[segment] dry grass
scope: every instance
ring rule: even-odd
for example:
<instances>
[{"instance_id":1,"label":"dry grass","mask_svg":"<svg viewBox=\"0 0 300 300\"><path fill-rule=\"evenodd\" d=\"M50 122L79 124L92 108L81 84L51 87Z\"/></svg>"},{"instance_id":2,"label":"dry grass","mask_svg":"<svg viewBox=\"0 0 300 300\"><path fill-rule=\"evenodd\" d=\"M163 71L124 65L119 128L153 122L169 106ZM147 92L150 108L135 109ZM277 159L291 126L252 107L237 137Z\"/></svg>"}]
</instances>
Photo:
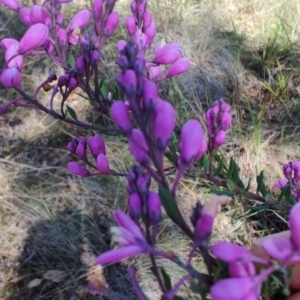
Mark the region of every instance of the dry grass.
<instances>
[{"instance_id":1,"label":"dry grass","mask_svg":"<svg viewBox=\"0 0 300 300\"><path fill-rule=\"evenodd\" d=\"M241 3L237 0L202 1L182 0L153 1L148 4L158 26L158 41L164 38L166 42L177 41L182 44L184 54L191 59L191 68L188 73L160 86L163 96L173 102L177 109L180 124L189 117L196 117L203 121L203 112L212 100L222 97L232 103L235 116L235 123L226 147L226 156L234 155L239 163L242 179L254 178L261 170L266 169L268 187L272 188L274 181L281 176L281 166L284 161L298 158L299 146L295 138L299 133L297 121L300 95L299 84L299 47L300 29L299 22L300 5L298 0L284 1L248 1ZM112 211L116 208L125 208L125 179L107 178L81 180L70 175L65 169L66 163L73 159L65 149L66 142L75 136L92 134L62 124L38 112L16 109L1 117L0 138L0 226L1 230L0 271L0 298L7 299L101 299L101 296L93 296L86 291L86 277L95 271L91 268L96 255L110 248L108 229L112 223ZM230 240L243 245L249 245L252 238L268 230L268 220L282 223L281 216L271 212L265 212L263 216L255 213L239 199L225 207L217 220L212 241ZM180 184L178 199L179 205L187 220L197 200L206 201L210 197L200 181L186 177ZM175 248L175 253L184 258L190 249L190 243L168 219L164 218L159 232L159 247L166 250ZM117 292L127 292L129 299L134 299L126 270L126 263L104 268L103 274L107 283ZM112 168L123 171L130 166L132 160L125 149L127 145L121 145L117 139L109 137L107 143L108 155ZM139 281L151 300L159 299L159 293L151 274L147 257L141 257L134 261L139 268ZM53 69L53 65L46 59L31 62L27 64L26 88L31 89ZM115 76L115 41L126 33L120 28L113 42L106 47L103 54L104 64L101 70L109 80ZM1 36L20 36L19 23L11 21L12 16L2 12ZM82 121L88 120L90 114L88 102L75 95L68 102ZM272 93L266 89L266 83L280 91L278 80L282 74L288 74L286 80L288 93ZM182 275L182 270L160 259L158 264L168 269L174 281ZM46 274L52 270L61 270L61 279L51 281ZM181 294L188 299L199 299L190 293L188 287L184 287ZM122 21L128 11L126 0L117 4L123 10ZM73 1L70 11L86 5L81 1ZM13 96L1 90L1 104ZM201 271L204 267L200 258L196 256L195 263ZM41 102L47 103L48 95L44 94ZM280 35L273 34L280 27Z\"/></svg>"}]
</instances>

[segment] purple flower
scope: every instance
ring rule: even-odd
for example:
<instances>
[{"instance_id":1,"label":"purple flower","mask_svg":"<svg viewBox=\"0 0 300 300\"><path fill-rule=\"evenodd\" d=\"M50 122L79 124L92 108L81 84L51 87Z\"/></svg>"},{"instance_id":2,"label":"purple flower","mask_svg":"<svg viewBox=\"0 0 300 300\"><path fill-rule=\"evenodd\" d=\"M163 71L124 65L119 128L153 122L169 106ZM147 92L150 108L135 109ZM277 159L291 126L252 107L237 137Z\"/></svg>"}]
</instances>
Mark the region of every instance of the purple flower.
<instances>
[{"instance_id":1,"label":"purple flower","mask_svg":"<svg viewBox=\"0 0 300 300\"><path fill-rule=\"evenodd\" d=\"M147 202L147 211L149 219L149 220L151 223L152 224L156 224L160 221L161 215L161 200L158 194L152 191L150 191L148 195Z\"/></svg>"},{"instance_id":2,"label":"purple flower","mask_svg":"<svg viewBox=\"0 0 300 300\"><path fill-rule=\"evenodd\" d=\"M42 6L38 5L33 5L30 10L29 17L31 21L32 24L43 23L44 23L48 16L46 12Z\"/></svg>"},{"instance_id":3,"label":"purple flower","mask_svg":"<svg viewBox=\"0 0 300 300\"><path fill-rule=\"evenodd\" d=\"M144 136L142 132L138 129L133 129L129 138L129 149L131 153L138 163L139 162L142 166L143 164L147 164L150 162L149 153L149 149Z\"/></svg>"},{"instance_id":4,"label":"purple flower","mask_svg":"<svg viewBox=\"0 0 300 300\"><path fill-rule=\"evenodd\" d=\"M300 250L300 208L300 204L299 202L293 206L290 212L289 226L291 230L291 238L293 245L297 248L295 249Z\"/></svg>"},{"instance_id":5,"label":"purple flower","mask_svg":"<svg viewBox=\"0 0 300 300\"><path fill-rule=\"evenodd\" d=\"M100 18L102 14L103 4L103 0L95 0L92 5L92 13L95 18Z\"/></svg>"},{"instance_id":6,"label":"purple flower","mask_svg":"<svg viewBox=\"0 0 300 300\"><path fill-rule=\"evenodd\" d=\"M115 101L111 107L110 112L110 114L114 122L126 133L130 132L132 128L132 125L130 119L128 107L123 101L117 100L119 101Z\"/></svg>"},{"instance_id":7,"label":"purple flower","mask_svg":"<svg viewBox=\"0 0 300 300\"><path fill-rule=\"evenodd\" d=\"M282 178L278 180L274 185L274 187L275 187L280 190L284 188L287 184L289 182L286 178Z\"/></svg>"},{"instance_id":8,"label":"purple flower","mask_svg":"<svg viewBox=\"0 0 300 300\"><path fill-rule=\"evenodd\" d=\"M4 50L5 52L11 45L15 45L19 46L19 41L16 40L11 38L6 38L2 40L1 41L1 46Z\"/></svg>"},{"instance_id":9,"label":"purple flower","mask_svg":"<svg viewBox=\"0 0 300 300\"><path fill-rule=\"evenodd\" d=\"M104 154L103 155L102 153L98 155L96 161L96 165L98 169L101 173L105 174L109 173L110 169L109 164L109 162L107 158Z\"/></svg>"},{"instance_id":10,"label":"purple flower","mask_svg":"<svg viewBox=\"0 0 300 300\"><path fill-rule=\"evenodd\" d=\"M167 72L166 74L166 78L170 78L183 73L187 71L190 65L190 63L189 59L185 58L180 58L175 62Z\"/></svg>"},{"instance_id":11,"label":"purple flower","mask_svg":"<svg viewBox=\"0 0 300 300\"><path fill-rule=\"evenodd\" d=\"M128 32L131 37L135 33L137 29L136 25L136 21L133 15L129 15L126 19L125 24Z\"/></svg>"},{"instance_id":12,"label":"purple flower","mask_svg":"<svg viewBox=\"0 0 300 300\"><path fill-rule=\"evenodd\" d=\"M147 245L145 238L140 229L134 222L131 218L121 211L117 210L114 214L114 218L118 226L119 227L112 227L111 230L112 236L112 240L118 244L120 248L108 251L100 255L96 260L96 264L104 264L115 263L132 256L134 256L145 252Z\"/></svg>"},{"instance_id":13,"label":"purple flower","mask_svg":"<svg viewBox=\"0 0 300 300\"><path fill-rule=\"evenodd\" d=\"M217 132L213 139L213 147L214 149L218 149L220 147L225 143L226 139L226 132L223 130L221 130Z\"/></svg>"},{"instance_id":14,"label":"purple flower","mask_svg":"<svg viewBox=\"0 0 300 300\"><path fill-rule=\"evenodd\" d=\"M173 106L168 102L164 101L160 101L157 106L154 121L154 133L156 145L161 149L164 150L167 146L170 140L171 136L176 124L176 115Z\"/></svg>"},{"instance_id":15,"label":"purple flower","mask_svg":"<svg viewBox=\"0 0 300 300\"><path fill-rule=\"evenodd\" d=\"M142 94L144 107L148 110L152 110L155 109L155 105L157 101L158 97L158 90L157 85L153 82L145 78L143 78L143 85Z\"/></svg>"},{"instance_id":16,"label":"purple flower","mask_svg":"<svg viewBox=\"0 0 300 300\"><path fill-rule=\"evenodd\" d=\"M127 70L126 72L122 73L120 73L117 77L117 81L122 88L128 96L132 96L136 93L137 83L137 77L134 71L132 70Z\"/></svg>"},{"instance_id":17,"label":"purple flower","mask_svg":"<svg viewBox=\"0 0 300 300\"><path fill-rule=\"evenodd\" d=\"M20 42L19 54L23 54L41 46L45 42L48 37L49 33L48 27L43 24L39 23L31 26L26 32Z\"/></svg>"},{"instance_id":18,"label":"purple flower","mask_svg":"<svg viewBox=\"0 0 300 300\"><path fill-rule=\"evenodd\" d=\"M0 80L2 84L6 87L10 88L19 86L21 84L22 78L17 68L13 67L11 68L6 69L2 72Z\"/></svg>"},{"instance_id":19,"label":"purple flower","mask_svg":"<svg viewBox=\"0 0 300 300\"><path fill-rule=\"evenodd\" d=\"M181 52L180 45L177 43L170 43L172 44L167 44L167 45L158 50L153 60L154 63L163 64L171 64L176 62L181 56Z\"/></svg>"},{"instance_id":20,"label":"purple flower","mask_svg":"<svg viewBox=\"0 0 300 300\"><path fill-rule=\"evenodd\" d=\"M21 21L25 24L30 26L31 24L32 26L32 22L30 18L30 13L31 9L27 7L24 7L20 9L19 17Z\"/></svg>"},{"instance_id":21,"label":"purple flower","mask_svg":"<svg viewBox=\"0 0 300 300\"><path fill-rule=\"evenodd\" d=\"M73 17L66 30L68 33L72 32L78 28L82 28L88 24L90 18L90 14L89 10L85 9L79 12Z\"/></svg>"},{"instance_id":22,"label":"purple flower","mask_svg":"<svg viewBox=\"0 0 300 300\"><path fill-rule=\"evenodd\" d=\"M20 3L16 0L0 0L0 4L1 3L5 6L12 10L17 11L19 11L22 7Z\"/></svg>"},{"instance_id":23,"label":"purple flower","mask_svg":"<svg viewBox=\"0 0 300 300\"><path fill-rule=\"evenodd\" d=\"M8 48L5 53L5 58L6 62L9 62L7 66L10 68L13 67L17 68L19 72L22 70L23 66L23 56L21 55L16 55L18 54L19 44L11 44ZM13 57L15 58L12 58Z\"/></svg>"},{"instance_id":24,"label":"purple flower","mask_svg":"<svg viewBox=\"0 0 300 300\"><path fill-rule=\"evenodd\" d=\"M180 153L180 163L184 163L184 164L188 165L196 158L203 147L203 130L201 124L196 120L190 120L186 122L182 128L181 132Z\"/></svg>"},{"instance_id":25,"label":"purple flower","mask_svg":"<svg viewBox=\"0 0 300 300\"><path fill-rule=\"evenodd\" d=\"M82 177L86 177L90 176L90 172L79 164L80 163L74 162L69 162L67 166L68 171L74 175L80 176Z\"/></svg>"},{"instance_id":26,"label":"purple flower","mask_svg":"<svg viewBox=\"0 0 300 300\"><path fill-rule=\"evenodd\" d=\"M105 143L101 136L99 134L95 134L94 136L89 138L87 142L89 148L94 159L96 159L99 154L103 154L106 155L106 152Z\"/></svg>"},{"instance_id":27,"label":"purple flower","mask_svg":"<svg viewBox=\"0 0 300 300\"><path fill-rule=\"evenodd\" d=\"M112 12L108 17L105 24L104 30L104 34L107 38L111 36L115 30L119 23L119 14L116 12Z\"/></svg>"},{"instance_id":28,"label":"purple flower","mask_svg":"<svg viewBox=\"0 0 300 300\"><path fill-rule=\"evenodd\" d=\"M142 207L142 201L140 197L137 193L132 193L134 194L129 195L127 202L130 216L131 216L133 220L138 220L140 216Z\"/></svg>"}]
</instances>

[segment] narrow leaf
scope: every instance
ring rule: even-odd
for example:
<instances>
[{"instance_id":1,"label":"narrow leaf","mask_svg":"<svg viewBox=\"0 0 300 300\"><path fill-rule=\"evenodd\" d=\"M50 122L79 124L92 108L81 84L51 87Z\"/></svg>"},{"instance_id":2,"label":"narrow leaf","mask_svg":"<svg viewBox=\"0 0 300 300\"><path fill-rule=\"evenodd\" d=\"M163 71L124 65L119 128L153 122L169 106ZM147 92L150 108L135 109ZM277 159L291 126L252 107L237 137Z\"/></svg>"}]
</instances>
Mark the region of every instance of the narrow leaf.
<instances>
[{"instance_id":1,"label":"narrow leaf","mask_svg":"<svg viewBox=\"0 0 300 300\"><path fill-rule=\"evenodd\" d=\"M220 190L214 187L211 187L211 193L221 196L223 195L231 197L234 196L234 192L230 191L222 190Z\"/></svg>"},{"instance_id":2,"label":"narrow leaf","mask_svg":"<svg viewBox=\"0 0 300 300\"><path fill-rule=\"evenodd\" d=\"M172 285L170 277L166 272L164 268L161 268L161 272L163 279L166 290L169 291L172 287Z\"/></svg>"},{"instance_id":3,"label":"narrow leaf","mask_svg":"<svg viewBox=\"0 0 300 300\"><path fill-rule=\"evenodd\" d=\"M78 120L77 117L76 113L70 106L66 105L67 109L67 110L69 114L73 119L77 121Z\"/></svg>"},{"instance_id":4,"label":"narrow leaf","mask_svg":"<svg viewBox=\"0 0 300 300\"><path fill-rule=\"evenodd\" d=\"M67 61L69 65L71 68L75 68L75 59L72 53L69 53L67 59Z\"/></svg>"}]
</instances>

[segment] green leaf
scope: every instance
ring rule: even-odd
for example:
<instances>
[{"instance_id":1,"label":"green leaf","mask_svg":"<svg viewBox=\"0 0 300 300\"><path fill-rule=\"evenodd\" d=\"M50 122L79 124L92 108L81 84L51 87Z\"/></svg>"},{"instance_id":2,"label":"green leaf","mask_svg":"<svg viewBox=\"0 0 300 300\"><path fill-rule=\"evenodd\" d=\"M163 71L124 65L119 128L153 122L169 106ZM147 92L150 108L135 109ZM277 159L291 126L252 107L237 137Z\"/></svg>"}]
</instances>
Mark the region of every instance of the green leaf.
<instances>
[{"instance_id":1,"label":"green leaf","mask_svg":"<svg viewBox=\"0 0 300 300\"><path fill-rule=\"evenodd\" d=\"M211 193L221 196L223 196L223 195L231 197L234 196L234 192L230 191L222 190L220 190L214 187L211 187Z\"/></svg>"},{"instance_id":2,"label":"green leaf","mask_svg":"<svg viewBox=\"0 0 300 300\"><path fill-rule=\"evenodd\" d=\"M229 169L227 177L228 179L232 179L235 183L238 183L240 179L239 176L239 172L238 167L233 157L231 157L229 167Z\"/></svg>"},{"instance_id":3,"label":"green leaf","mask_svg":"<svg viewBox=\"0 0 300 300\"><path fill-rule=\"evenodd\" d=\"M170 277L166 272L164 268L161 268L161 273L163 278L164 284L165 287L168 292L172 287L172 285Z\"/></svg>"},{"instance_id":4,"label":"green leaf","mask_svg":"<svg viewBox=\"0 0 300 300\"><path fill-rule=\"evenodd\" d=\"M66 105L67 109L67 110L69 114L73 119L77 121L78 120L77 117L76 113L70 106Z\"/></svg>"},{"instance_id":5,"label":"green leaf","mask_svg":"<svg viewBox=\"0 0 300 300\"><path fill-rule=\"evenodd\" d=\"M113 93L113 99L119 100L120 99L121 99L120 91L117 84L115 84L115 87Z\"/></svg>"},{"instance_id":6,"label":"green leaf","mask_svg":"<svg viewBox=\"0 0 300 300\"><path fill-rule=\"evenodd\" d=\"M207 296L209 292L209 288L204 286L200 284L192 284L191 287L191 289L194 293L199 294L201 295L201 299L203 300L207 300L208 299Z\"/></svg>"},{"instance_id":7,"label":"green leaf","mask_svg":"<svg viewBox=\"0 0 300 300\"><path fill-rule=\"evenodd\" d=\"M227 179L226 182L228 189L232 192L235 190L236 186L236 185L231 179Z\"/></svg>"},{"instance_id":8,"label":"green leaf","mask_svg":"<svg viewBox=\"0 0 300 300\"><path fill-rule=\"evenodd\" d=\"M178 219L178 215L179 211L177 204L174 198L170 192L166 189L164 187L160 186L159 189L159 195L162 201L163 206L167 214L172 221L179 226L180 226Z\"/></svg>"},{"instance_id":9,"label":"green leaf","mask_svg":"<svg viewBox=\"0 0 300 300\"><path fill-rule=\"evenodd\" d=\"M100 93L103 98L107 98L108 96L108 87L106 83L102 78L99 82L98 80L99 84L99 87Z\"/></svg>"},{"instance_id":10,"label":"green leaf","mask_svg":"<svg viewBox=\"0 0 300 300\"><path fill-rule=\"evenodd\" d=\"M67 59L67 61L69 65L71 68L75 68L75 59L72 53L69 53Z\"/></svg>"},{"instance_id":11,"label":"green leaf","mask_svg":"<svg viewBox=\"0 0 300 300\"><path fill-rule=\"evenodd\" d=\"M209 170L209 160L207 155L205 153L204 157L203 155L200 161L201 166L202 166L207 173Z\"/></svg>"},{"instance_id":12,"label":"green leaf","mask_svg":"<svg viewBox=\"0 0 300 300\"><path fill-rule=\"evenodd\" d=\"M259 175L257 177L257 193L259 193L259 192L264 196L266 196L268 193L265 185L263 181L264 179L264 175L262 170Z\"/></svg>"},{"instance_id":13,"label":"green leaf","mask_svg":"<svg viewBox=\"0 0 300 300\"><path fill-rule=\"evenodd\" d=\"M212 171L212 176L214 177L219 175L223 168L223 164L221 163L219 163L219 166L215 169Z\"/></svg>"},{"instance_id":14,"label":"green leaf","mask_svg":"<svg viewBox=\"0 0 300 300\"><path fill-rule=\"evenodd\" d=\"M249 178L249 180L247 186L245 190L248 191L250 188L252 180L252 178Z\"/></svg>"}]
</instances>

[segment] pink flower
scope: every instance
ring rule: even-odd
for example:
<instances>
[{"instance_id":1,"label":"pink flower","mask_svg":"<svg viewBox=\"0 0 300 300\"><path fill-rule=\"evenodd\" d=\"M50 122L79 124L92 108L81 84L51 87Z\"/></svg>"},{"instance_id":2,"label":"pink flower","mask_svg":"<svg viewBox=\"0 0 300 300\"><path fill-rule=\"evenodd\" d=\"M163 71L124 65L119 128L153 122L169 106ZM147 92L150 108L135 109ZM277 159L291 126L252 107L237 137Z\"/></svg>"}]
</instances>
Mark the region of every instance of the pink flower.
<instances>
[{"instance_id":1,"label":"pink flower","mask_svg":"<svg viewBox=\"0 0 300 300\"><path fill-rule=\"evenodd\" d=\"M220 119L220 128L224 130L224 131L228 130L230 126L232 121L232 117L231 113L230 113L226 111L222 113Z\"/></svg>"},{"instance_id":2,"label":"pink flower","mask_svg":"<svg viewBox=\"0 0 300 300\"><path fill-rule=\"evenodd\" d=\"M150 67L148 70L149 78L150 80L158 78L161 72L161 67L159 66L155 67Z\"/></svg>"},{"instance_id":3,"label":"pink flower","mask_svg":"<svg viewBox=\"0 0 300 300\"><path fill-rule=\"evenodd\" d=\"M182 128L181 132L180 153L180 162L185 164L188 165L197 157L203 146L202 147L203 141L203 131L202 127L198 121L196 120L190 120L186 122Z\"/></svg>"},{"instance_id":4,"label":"pink flower","mask_svg":"<svg viewBox=\"0 0 300 300\"><path fill-rule=\"evenodd\" d=\"M25 7L24 7L20 9L19 17L22 22L27 25L32 25L32 20L31 22L30 14L31 8Z\"/></svg>"},{"instance_id":5,"label":"pink flower","mask_svg":"<svg viewBox=\"0 0 300 300\"><path fill-rule=\"evenodd\" d=\"M109 164L109 162L107 158L104 154L99 154L97 157L96 161L96 165L98 169L101 173L105 174L109 173L110 169Z\"/></svg>"},{"instance_id":6,"label":"pink flower","mask_svg":"<svg viewBox=\"0 0 300 300\"><path fill-rule=\"evenodd\" d=\"M33 5L31 9L30 10L29 16L32 24L43 23L44 23L48 16L43 7L39 5Z\"/></svg>"},{"instance_id":7,"label":"pink flower","mask_svg":"<svg viewBox=\"0 0 300 300\"><path fill-rule=\"evenodd\" d=\"M48 27L43 24L39 23L31 26L26 32L20 42L19 54L23 54L32 50L42 45L46 40L48 38L49 32Z\"/></svg>"},{"instance_id":8,"label":"pink flower","mask_svg":"<svg viewBox=\"0 0 300 300\"><path fill-rule=\"evenodd\" d=\"M118 52L121 52L125 47L127 43L125 40L119 40L117 43L117 48Z\"/></svg>"},{"instance_id":9,"label":"pink flower","mask_svg":"<svg viewBox=\"0 0 300 300\"><path fill-rule=\"evenodd\" d=\"M103 0L94 0L92 6L92 13L95 18L100 18L102 14L103 4Z\"/></svg>"},{"instance_id":10,"label":"pink flower","mask_svg":"<svg viewBox=\"0 0 300 300\"><path fill-rule=\"evenodd\" d=\"M300 204L299 202L293 206L290 212L289 226L291 230L291 239L294 246L295 246L297 250L300 250Z\"/></svg>"},{"instance_id":11,"label":"pink flower","mask_svg":"<svg viewBox=\"0 0 300 300\"><path fill-rule=\"evenodd\" d=\"M254 278L249 276L249 277L234 278L224 279L218 281L211 287L210 292L211 296L213 300L258 300L260 295L260 285L256 287L255 283Z\"/></svg>"},{"instance_id":12,"label":"pink flower","mask_svg":"<svg viewBox=\"0 0 300 300\"><path fill-rule=\"evenodd\" d=\"M167 44L167 45L158 50L153 60L154 63L163 64L171 64L176 62L181 56L181 52L180 45L177 43L170 43L172 44Z\"/></svg>"},{"instance_id":13,"label":"pink flower","mask_svg":"<svg viewBox=\"0 0 300 300\"><path fill-rule=\"evenodd\" d=\"M166 78L170 78L183 73L187 71L190 65L190 63L189 59L185 58L181 58L176 61L167 72L166 74Z\"/></svg>"},{"instance_id":14,"label":"pink flower","mask_svg":"<svg viewBox=\"0 0 300 300\"><path fill-rule=\"evenodd\" d=\"M144 36L145 34L144 47L149 47L149 46L153 40L156 35L156 25L154 21L152 20L150 24L146 27L143 30ZM159 60L164 58L160 57Z\"/></svg>"},{"instance_id":15,"label":"pink flower","mask_svg":"<svg viewBox=\"0 0 300 300\"><path fill-rule=\"evenodd\" d=\"M100 255L96 260L96 264L104 264L115 263L132 256L140 254L145 252L147 244L145 238L140 229L131 218L121 211L117 210L114 214L114 218L118 226L119 227L112 227L111 230L112 236L112 240L118 244L120 248L108 251Z\"/></svg>"},{"instance_id":16,"label":"pink flower","mask_svg":"<svg viewBox=\"0 0 300 300\"><path fill-rule=\"evenodd\" d=\"M129 138L129 149L131 153L138 163L139 162L142 166L143 164L147 164L150 162L149 153L149 149L144 136L142 132L138 129L133 129L130 137Z\"/></svg>"},{"instance_id":17,"label":"pink flower","mask_svg":"<svg viewBox=\"0 0 300 300\"><path fill-rule=\"evenodd\" d=\"M17 55L16 57L16 54L18 54L19 46L19 44L11 44L8 48L5 53L5 58L6 62L9 62L7 66L10 68L13 67L17 68L19 72L22 70L23 66L23 56L21 55ZM13 57L15 58L12 58Z\"/></svg>"},{"instance_id":18,"label":"pink flower","mask_svg":"<svg viewBox=\"0 0 300 300\"><path fill-rule=\"evenodd\" d=\"M22 7L20 3L16 0L0 0L0 4L1 3L5 6L12 10L17 11L19 11Z\"/></svg>"},{"instance_id":19,"label":"pink flower","mask_svg":"<svg viewBox=\"0 0 300 300\"><path fill-rule=\"evenodd\" d=\"M129 15L126 19L125 23L127 30L129 34L129 35L133 35L136 31L137 27L136 28L136 23L135 19L133 15Z\"/></svg>"},{"instance_id":20,"label":"pink flower","mask_svg":"<svg viewBox=\"0 0 300 300\"><path fill-rule=\"evenodd\" d=\"M6 87L10 88L19 86L21 84L22 78L17 68L13 67L11 68L6 69L2 72L0 80L2 84Z\"/></svg>"},{"instance_id":21,"label":"pink flower","mask_svg":"<svg viewBox=\"0 0 300 300\"><path fill-rule=\"evenodd\" d=\"M11 38L6 38L2 40L1 41L1 46L4 50L5 51L12 45L19 45L19 41L16 40Z\"/></svg>"},{"instance_id":22,"label":"pink flower","mask_svg":"<svg viewBox=\"0 0 300 300\"><path fill-rule=\"evenodd\" d=\"M116 12L112 12L108 17L105 24L104 30L104 34L107 38L111 36L115 30L119 23L119 14Z\"/></svg>"},{"instance_id":23,"label":"pink flower","mask_svg":"<svg viewBox=\"0 0 300 300\"><path fill-rule=\"evenodd\" d=\"M69 162L67 166L68 171L74 175L80 176L82 177L86 177L90 176L90 172L86 169L76 162Z\"/></svg>"},{"instance_id":24,"label":"pink flower","mask_svg":"<svg viewBox=\"0 0 300 300\"><path fill-rule=\"evenodd\" d=\"M117 100L119 101L115 101L111 107L110 112L110 114L114 122L126 133L130 132L132 128L132 125L130 119L128 107L123 101Z\"/></svg>"},{"instance_id":25,"label":"pink flower","mask_svg":"<svg viewBox=\"0 0 300 300\"><path fill-rule=\"evenodd\" d=\"M78 28L82 28L88 24L90 18L90 14L89 10L85 9L79 12L73 17L66 30L68 32L72 32L76 30Z\"/></svg>"},{"instance_id":26,"label":"pink flower","mask_svg":"<svg viewBox=\"0 0 300 300\"><path fill-rule=\"evenodd\" d=\"M213 148L216 149L217 149L223 145L226 141L226 132L223 130L219 130L221 131L218 131L213 139Z\"/></svg>"},{"instance_id":27,"label":"pink flower","mask_svg":"<svg viewBox=\"0 0 300 300\"><path fill-rule=\"evenodd\" d=\"M170 140L171 136L176 124L176 115L173 106L168 102L164 101L160 101L157 106L154 121L154 133L156 145L161 149L164 150L167 146Z\"/></svg>"}]
</instances>

